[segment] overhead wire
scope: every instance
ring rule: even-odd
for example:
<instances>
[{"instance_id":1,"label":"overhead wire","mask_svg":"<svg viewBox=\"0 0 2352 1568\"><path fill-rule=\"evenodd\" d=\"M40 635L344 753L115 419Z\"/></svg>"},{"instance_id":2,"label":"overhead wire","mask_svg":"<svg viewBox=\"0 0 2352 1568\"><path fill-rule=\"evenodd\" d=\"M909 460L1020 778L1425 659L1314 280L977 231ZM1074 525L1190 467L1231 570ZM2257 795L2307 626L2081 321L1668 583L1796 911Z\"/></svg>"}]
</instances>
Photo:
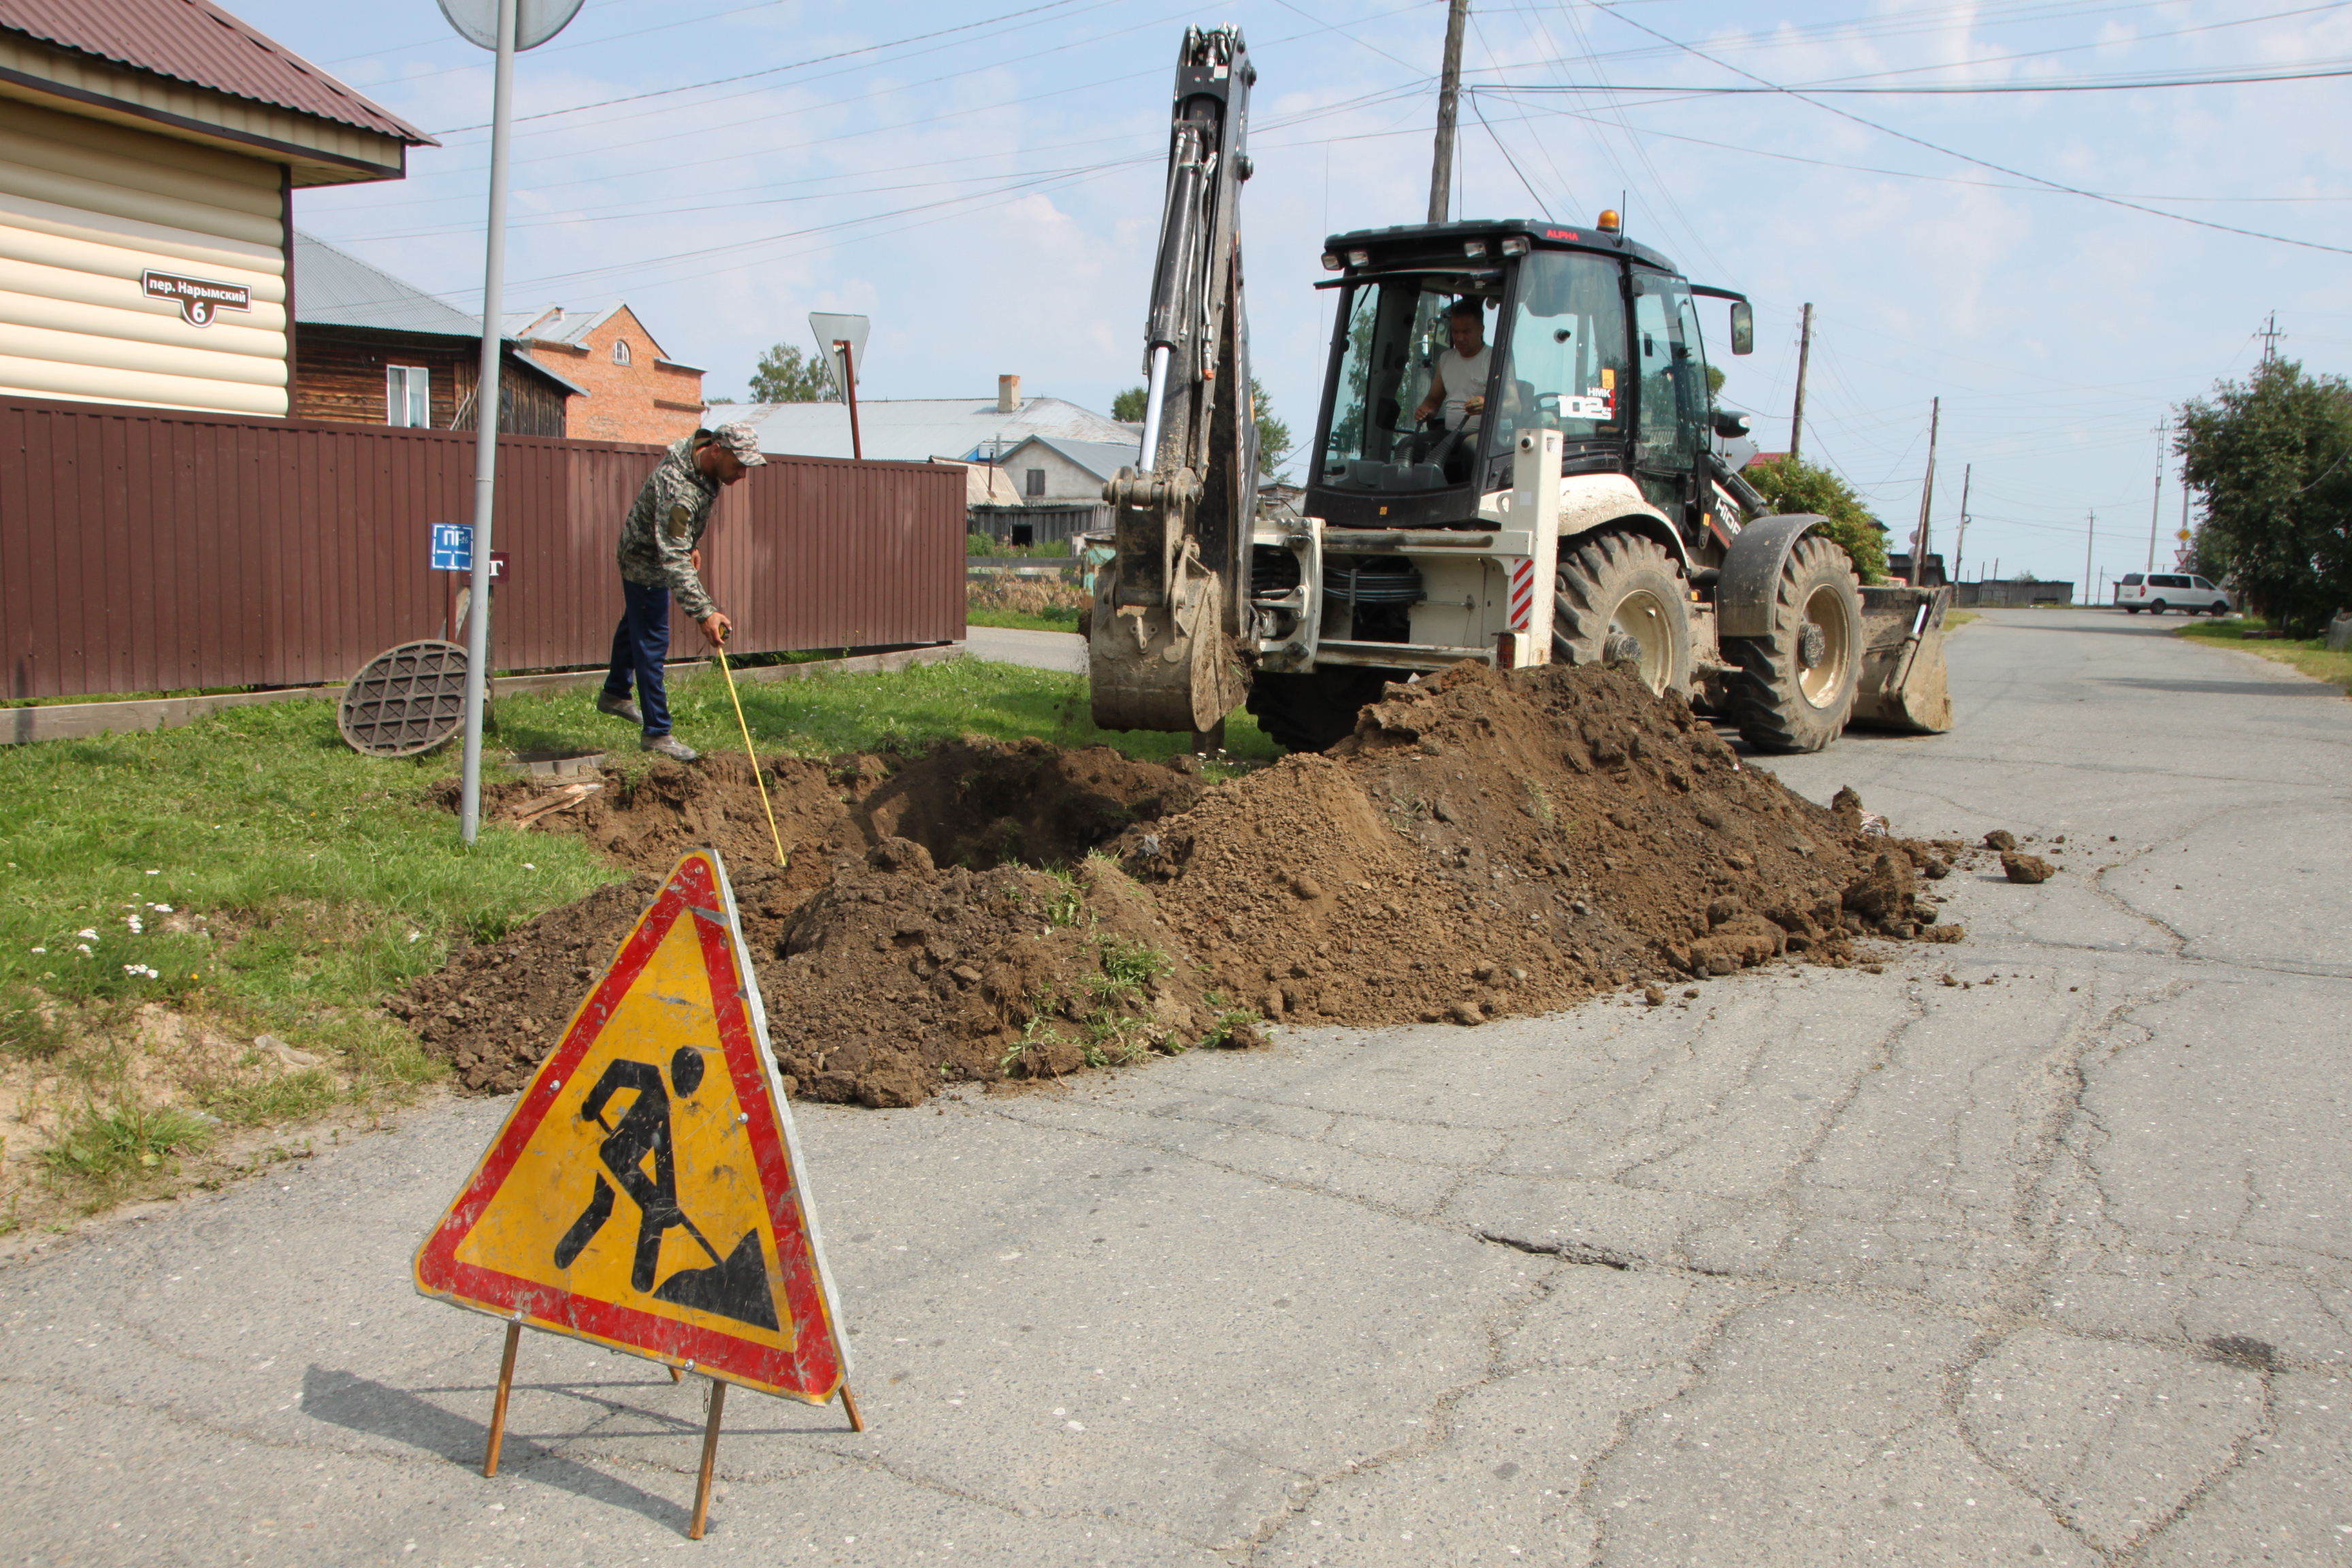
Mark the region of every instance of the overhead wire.
<instances>
[{"instance_id":1,"label":"overhead wire","mask_svg":"<svg viewBox=\"0 0 2352 1568\"><path fill-rule=\"evenodd\" d=\"M2084 198L2207 229L2336 254L2352 255L2351 248L2266 233L2171 212L2084 189L1965 153L1815 100L1804 92L1779 86L1738 66L1723 61L1632 17L1603 0L1591 0L1595 6L1624 24L1658 38L1699 58L1843 120L1948 157Z\"/></svg>"}]
</instances>

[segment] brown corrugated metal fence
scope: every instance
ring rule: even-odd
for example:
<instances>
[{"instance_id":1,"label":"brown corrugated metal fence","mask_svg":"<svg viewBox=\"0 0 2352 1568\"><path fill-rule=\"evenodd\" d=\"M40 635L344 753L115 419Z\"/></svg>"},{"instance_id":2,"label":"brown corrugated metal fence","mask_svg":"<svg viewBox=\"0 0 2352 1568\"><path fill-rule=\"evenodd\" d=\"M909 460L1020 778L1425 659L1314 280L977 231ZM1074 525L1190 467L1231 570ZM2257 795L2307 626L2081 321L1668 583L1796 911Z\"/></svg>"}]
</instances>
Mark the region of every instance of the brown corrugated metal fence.
<instances>
[{"instance_id":1,"label":"brown corrugated metal fence","mask_svg":"<svg viewBox=\"0 0 2352 1568\"><path fill-rule=\"evenodd\" d=\"M0 405L0 679L10 698L341 682L386 646L444 633L452 575L428 570L429 523L471 521L473 435L5 398ZM940 643L964 635L964 500L961 471L929 465L776 456L723 495L705 545L705 581L736 623L737 653ZM496 596L495 661L500 670L595 666L605 660L621 601L614 556L619 522L659 447L508 436L500 440L495 545L512 563ZM707 651L692 624L674 616L673 656L684 659Z\"/></svg>"}]
</instances>

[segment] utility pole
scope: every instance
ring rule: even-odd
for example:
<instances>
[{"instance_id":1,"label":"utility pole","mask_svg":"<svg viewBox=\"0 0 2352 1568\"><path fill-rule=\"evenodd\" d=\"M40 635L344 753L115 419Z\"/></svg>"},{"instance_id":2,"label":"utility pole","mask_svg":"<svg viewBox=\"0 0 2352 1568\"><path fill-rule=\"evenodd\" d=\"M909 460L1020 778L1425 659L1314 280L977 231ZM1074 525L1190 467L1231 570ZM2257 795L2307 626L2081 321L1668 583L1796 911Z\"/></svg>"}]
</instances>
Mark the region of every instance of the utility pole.
<instances>
[{"instance_id":1,"label":"utility pole","mask_svg":"<svg viewBox=\"0 0 2352 1568\"><path fill-rule=\"evenodd\" d=\"M2275 342L2282 334L2275 327L2275 311L2272 310L2266 319L2266 327L2256 334L2263 339L2265 344L2261 362L2264 366L2272 363L2275 358Z\"/></svg>"},{"instance_id":2,"label":"utility pole","mask_svg":"<svg viewBox=\"0 0 2352 1568\"><path fill-rule=\"evenodd\" d=\"M2087 513L2085 565L2083 576L2084 588L2088 588L2093 571L2092 560L2095 531L2095 510ZM2085 597L2084 604L2091 603L2089 599Z\"/></svg>"},{"instance_id":3,"label":"utility pole","mask_svg":"<svg viewBox=\"0 0 2352 1568\"><path fill-rule=\"evenodd\" d=\"M2156 432L2159 437L2151 506L2151 518L2147 572L2152 574L2156 556L2161 500L2164 479L2164 438L2168 432L2168 416L2160 421Z\"/></svg>"},{"instance_id":4,"label":"utility pole","mask_svg":"<svg viewBox=\"0 0 2352 1568\"><path fill-rule=\"evenodd\" d=\"M1802 306L1800 358L1797 373L1789 459L1793 466L1800 455L1813 307L1810 301Z\"/></svg>"},{"instance_id":5,"label":"utility pole","mask_svg":"<svg viewBox=\"0 0 2352 1568\"><path fill-rule=\"evenodd\" d=\"M1926 552L1929 539L1930 521L1940 416L1940 396L1931 403L1931 426L1930 441L1918 519L1913 538L1910 580L1912 586L1921 586L1926 569Z\"/></svg>"},{"instance_id":6,"label":"utility pole","mask_svg":"<svg viewBox=\"0 0 2352 1568\"><path fill-rule=\"evenodd\" d=\"M1963 494L1958 526L1957 531L1953 563L1948 575L1949 581L1956 583L1961 581L1961 565L1966 530L1969 521L1969 505L1972 464L1964 465Z\"/></svg>"},{"instance_id":7,"label":"utility pole","mask_svg":"<svg viewBox=\"0 0 2352 1568\"><path fill-rule=\"evenodd\" d=\"M1461 57L1470 0L1450 0L1436 128L1428 218L1430 225L1443 224L1448 220L1460 87Z\"/></svg>"}]
</instances>

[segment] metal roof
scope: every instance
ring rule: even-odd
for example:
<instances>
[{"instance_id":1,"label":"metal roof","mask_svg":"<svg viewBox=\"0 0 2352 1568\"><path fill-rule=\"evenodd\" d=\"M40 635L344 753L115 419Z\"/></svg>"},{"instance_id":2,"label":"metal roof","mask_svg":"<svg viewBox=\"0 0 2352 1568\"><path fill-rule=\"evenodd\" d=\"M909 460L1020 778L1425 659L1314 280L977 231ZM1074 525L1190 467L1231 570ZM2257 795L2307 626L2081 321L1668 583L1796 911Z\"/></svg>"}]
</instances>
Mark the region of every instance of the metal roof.
<instances>
[{"instance_id":1,"label":"metal roof","mask_svg":"<svg viewBox=\"0 0 2352 1568\"><path fill-rule=\"evenodd\" d=\"M331 324L381 330L479 337L480 321L321 240L298 229L295 236L295 289L297 323Z\"/></svg>"},{"instance_id":2,"label":"metal roof","mask_svg":"<svg viewBox=\"0 0 2352 1568\"><path fill-rule=\"evenodd\" d=\"M1032 442L1050 448L1078 468L1100 479L1113 479L1122 466L1133 466L1139 463L1139 435L1121 441L1074 440L1070 438L1035 435L1003 454L1003 461L1009 462Z\"/></svg>"},{"instance_id":3,"label":"metal roof","mask_svg":"<svg viewBox=\"0 0 2352 1568\"><path fill-rule=\"evenodd\" d=\"M625 301L617 300L593 310L567 310L560 305L551 305L533 310L508 312L504 318L506 332L514 337L577 346L584 337L623 308Z\"/></svg>"},{"instance_id":4,"label":"metal roof","mask_svg":"<svg viewBox=\"0 0 2352 1568\"><path fill-rule=\"evenodd\" d=\"M297 229L295 237L295 298L297 323L460 337L478 342L481 332L480 321L316 237ZM588 390L545 365L509 347L509 362L525 364L576 395L588 396Z\"/></svg>"},{"instance_id":5,"label":"metal roof","mask_svg":"<svg viewBox=\"0 0 2352 1568\"><path fill-rule=\"evenodd\" d=\"M393 115L278 43L206 0L0 0L0 26L58 47L99 57L112 63L237 97L375 132L412 145L439 145L435 138Z\"/></svg>"},{"instance_id":6,"label":"metal roof","mask_svg":"<svg viewBox=\"0 0 2352 1568\"><path fill-rule=\"evenodd\" d=\"M1014 412L1003 413L993 399L859 400L859 432L867 458L919 461L936 457L991 460L1035 435L1088 443L1127 443L1131 455L1138 429L1052 396L1024 399ZM845 458L853 455L847 407L839 402L726 405L705 413L756 425L763 452Z\"/></svg>"}]
</instances>

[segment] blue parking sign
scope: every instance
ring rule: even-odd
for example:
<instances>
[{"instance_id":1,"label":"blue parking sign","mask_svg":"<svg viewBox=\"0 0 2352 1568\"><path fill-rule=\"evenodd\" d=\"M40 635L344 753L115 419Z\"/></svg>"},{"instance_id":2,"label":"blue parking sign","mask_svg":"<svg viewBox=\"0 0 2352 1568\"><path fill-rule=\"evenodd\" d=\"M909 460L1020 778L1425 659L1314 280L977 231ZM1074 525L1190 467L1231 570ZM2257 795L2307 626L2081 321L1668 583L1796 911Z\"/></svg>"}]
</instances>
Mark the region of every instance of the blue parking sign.
<instances>
[{"instance_id":1,"label":"blue parking sign","mask_svg":"<svg viewBox=\"0 0 2352 1568\"><path fill-rule=\"evenodd\" d=\"M469 524L437 522L430 524L430 570L468 573L472 570L473 548L473 526Z\"/></svg>"}]
</instances>

